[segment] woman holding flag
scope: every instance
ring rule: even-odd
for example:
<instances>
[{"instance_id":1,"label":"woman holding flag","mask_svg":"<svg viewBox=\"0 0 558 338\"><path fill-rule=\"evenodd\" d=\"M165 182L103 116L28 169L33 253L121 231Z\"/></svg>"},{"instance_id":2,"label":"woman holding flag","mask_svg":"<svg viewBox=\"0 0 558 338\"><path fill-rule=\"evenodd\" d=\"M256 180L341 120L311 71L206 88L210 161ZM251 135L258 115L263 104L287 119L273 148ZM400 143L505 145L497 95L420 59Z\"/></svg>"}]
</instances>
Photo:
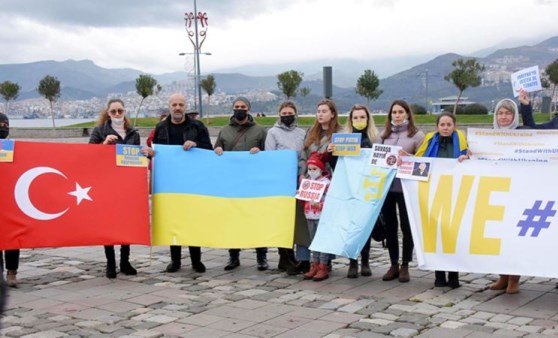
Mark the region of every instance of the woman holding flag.
<instances>
[{"instance_id":1,"label":"woman holding flag","mask_svg":"<svg viewBox=\"0 0 558 338\"><path fill-rule=\"evenodd\" d=\"M140 136L137 129L133 128L127 116L123 101L119 99L110 99L107 104L107 108L100 113L96 126L93 130L89 142L91 144L99 144L110 145L119 144L140 145ZM136 275L138 271L129 263L130 245L121 245L120 252L120 271L126 275ZM115 250L113 245L103 246L107 260L106 273L106 277L110 279L116 278Z\"/></svg>"},{"instance_id":2,"label":"woman holding flag","mask_svg":"<svg viewBox=\"0 0 558 338\"><path fill-rule=\"evenodd\" d=\"M372 148L373 143L380 143L381 141L376 126L367 106L363 105L355 104L351 109L346 123L344 127L344 133L357 133L361 134L361 148ZM370 247L372 233L361 251L361 276L371 276L372 274L369 263ZM358 278L358 260L354 259L350 259L349 269L347 275L348 278Z\"/></svg>"},{"instance_id":3,"label":"woman holding flag","mask_svg":"<svg viewBox=\"0 0 558 338\"><path fill-rule=\"evenodd\" d=\"M452 158L456 159L460 162L467 158L468 148L465 135L460 131L456 129L456 118L451 112L443 112L436 118L436 131L427 134L423 142L414 156L421 157L448 158ZM448 272L448 278L446 279L446 271L435 271L435 287L441 287L448 286L452 288L457 288L460 286L458 272Z\"/></svg>"},{"instance_id":4,"label":"woman holding flag","mask_svg":"<svg viewBox=\"0 0 558 338\"><path fill-rule=\"evenodd\" d=\"M391 263L389 270L383 275L382 280L389 281L398 278L400 282L408 282L410 279L408 262L412 261L412 256L414 247L409 220L402 190L400 179L395 178L388 193L382 209L382 214L384 218L386 226L386 245L388 249ZM411 155L415 153L424 138L424 133L417 128L414 123L414 119L412 111L408 103L402 100L395 100L392 104L389 110L384 129L380 134L381 139L383 144L402 147L402 150ZM402 234L402 263L399 268L399 248L398 231L400 223Z\"/></svg>"},{"instance_id":5,"label":"woman holding flag","mask_svg":"<svg viewBox=\"0 0 558 338\"><path fill-rule=\"evenodd\" d=\"M329 99L323 99L317 104L316 119L312 127L308 130L304 139L303 149L300 152L298 166L299 183L305 176L307 172L307 162L313 152L327 155L328 159L326 161L325 168L328 172L332 172L331 163L328 162L332 160L331 154L332 148L330 146L333 133L339 132L342 128L338 121L338 111L335 102ZM307 272L310 268L310 252L308 248L310 244L310 236L307 225L306 219L303 212L303 208L297 203L297 216L295 228L296 257L299 261L297 265L287 271L287 274L294 275Z\"/></svg>"}]
</instances>

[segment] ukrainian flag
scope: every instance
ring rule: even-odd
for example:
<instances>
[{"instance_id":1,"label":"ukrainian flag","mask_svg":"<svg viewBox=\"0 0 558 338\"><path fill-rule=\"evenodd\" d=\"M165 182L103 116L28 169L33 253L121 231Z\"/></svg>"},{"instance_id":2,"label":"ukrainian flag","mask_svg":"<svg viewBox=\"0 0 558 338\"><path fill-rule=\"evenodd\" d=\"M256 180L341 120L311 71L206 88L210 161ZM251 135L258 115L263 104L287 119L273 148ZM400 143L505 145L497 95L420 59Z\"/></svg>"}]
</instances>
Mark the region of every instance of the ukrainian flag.
<instances>
[{"instance_id":1,"label":"ukrainian flag","mask_svg":"<svg viewBox=\"0 0 558 338\"><path fill-rule=\"evenodd\" d=\"M224 152L220 157L212 151L195 148L185 152L181 146L156 145L153 167L153 176L152 245L185 245L226 248L283 247L291 248L293 244L297 171L297 155L295 151L263 151L256 154L245 152Z\"/></svg>"}]
</instances>

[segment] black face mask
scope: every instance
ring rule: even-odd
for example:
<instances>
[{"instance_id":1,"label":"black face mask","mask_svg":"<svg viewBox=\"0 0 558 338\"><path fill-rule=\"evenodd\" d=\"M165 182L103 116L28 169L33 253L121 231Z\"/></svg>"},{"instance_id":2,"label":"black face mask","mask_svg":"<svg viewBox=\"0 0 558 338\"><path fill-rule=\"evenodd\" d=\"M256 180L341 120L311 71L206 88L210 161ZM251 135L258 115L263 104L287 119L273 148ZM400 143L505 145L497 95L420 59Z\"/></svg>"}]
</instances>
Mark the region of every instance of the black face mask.
<instances>
[{"instance_id":1,"label":"black face mask","mask_svg":"<svg viewBox=\"0 0 558 338\"><path fill-rule=\"evenodd\" d=\"M236 109L232 111L234 112L233 117L235 118L239 121L243 121L247 116L247 110L244 110Z\"/></svg>"},{"instance_id":2,"label":"black face mask","mask_svg":"<svg viewBox=\"0 0 558 338\"><path fill-rule=\"evenodd\" d=\"M281 116L280 119L281 123L282 123L288 127L290 127L292 123L293 124L295 120L295 116L293 115L289 115L285 116Z\"/></svg>"},{"instance_id":3,"label":"black face mask","mask_svg":"<svg viewBox=\"0 0 558 338\"><path fill-rule=\"evenodd\" d=\"M9 128L7 127L0 127L0 139L6 139L9 135Z\"/></svg>"}]
</instances>

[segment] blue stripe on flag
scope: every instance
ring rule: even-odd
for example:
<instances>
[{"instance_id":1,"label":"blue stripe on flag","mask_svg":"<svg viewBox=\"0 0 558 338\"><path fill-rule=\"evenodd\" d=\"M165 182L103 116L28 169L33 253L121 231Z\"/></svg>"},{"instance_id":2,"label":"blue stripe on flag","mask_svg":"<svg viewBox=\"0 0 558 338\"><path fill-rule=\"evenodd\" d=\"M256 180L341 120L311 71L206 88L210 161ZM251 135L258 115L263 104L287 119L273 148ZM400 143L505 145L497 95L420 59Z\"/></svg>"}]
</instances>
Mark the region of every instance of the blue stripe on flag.
<instances>
[{"instance_id":1,"label":"blue stripe on flag","mask_svg":"<svg viewBox=\"0 0 558 338\"><path fill-rule=\"evenodd\" d=\"M246 197L294 196L296 192L297 172L297 152L292 150L262 151L252 155L247 152L225 152L220 156L216 155L213 151L195 148L185 152L181 146L155 145L155 153L153 168L153 193L184 193L210 196L239 198ZM205 178L203 180L197 179L201 177Z\"/></svg>"}]
</instances>

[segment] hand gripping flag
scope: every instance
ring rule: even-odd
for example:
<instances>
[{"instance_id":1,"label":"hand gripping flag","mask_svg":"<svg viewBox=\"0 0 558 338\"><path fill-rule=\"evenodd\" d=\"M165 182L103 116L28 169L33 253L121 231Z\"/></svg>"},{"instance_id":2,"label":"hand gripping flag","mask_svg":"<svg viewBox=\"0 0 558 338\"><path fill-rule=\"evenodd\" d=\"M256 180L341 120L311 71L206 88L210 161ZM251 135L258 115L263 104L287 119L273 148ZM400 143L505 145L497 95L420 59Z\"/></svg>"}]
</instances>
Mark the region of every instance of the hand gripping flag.
<instances>
[{"instance_id":1,"label":"hand gripping flag","mask_svg":"<svg viewBox=\"0 0 558 338\"><path fill-rule=\"evenodd\" d=\"M41 143L16 141L13 163L0 163L0 203L2 210L0 217L2 233L0 237L0 249L123 244L149 244L149 207L147 195L147 177L146 168L117 167L115 163L115 147L105 145Z\"/></svg>"},{"instance_id":2,"label":"hand gripping flag","mask_svg":"<svg viewBox=\"0 0 558 338\"><path fill-rule=\"evenodd\" d=\"M324 252L356 259L370 235L375 224L390 186L397 170L378 167L370 165L371 149L362 149L360 156L350 157L339 157L329 189L326 195L324 206L320 219L317 231L310 247L312 251Z\"/></svg>"},{"instance_id":3,"label":"hand gripping flag","mask_svg":"<svg viewBox=\"0 0 558 338\"><path fill-rule=\"evenodd\" d=\"M256 154L245 152L226 152L220 156L211 151L199 149L183 150L181 146L156 145L153 175L153 245L187 245L228 248L281 247L291 248L293 244L297 163L296 151L263 151Z\"/></svg>"}]
</instances>

